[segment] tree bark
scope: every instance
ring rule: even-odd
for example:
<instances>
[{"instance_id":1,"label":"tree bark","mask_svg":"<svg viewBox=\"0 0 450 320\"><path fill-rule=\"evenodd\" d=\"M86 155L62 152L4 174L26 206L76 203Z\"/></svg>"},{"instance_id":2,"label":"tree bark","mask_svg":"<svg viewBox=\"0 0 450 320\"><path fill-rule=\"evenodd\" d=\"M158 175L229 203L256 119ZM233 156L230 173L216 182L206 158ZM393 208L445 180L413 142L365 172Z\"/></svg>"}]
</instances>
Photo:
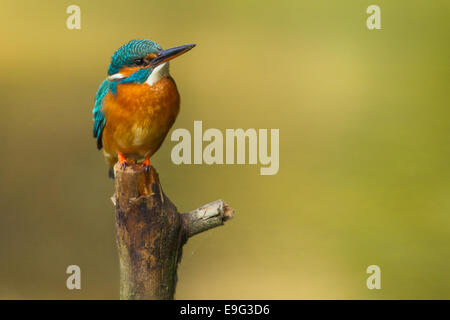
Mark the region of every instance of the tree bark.
<instances>
[{"instance_id":1,"label":"tree bark","mask_svg":"<svg viewBox=\"0 0 450 320\"><path fill-rule=\"evenodd\" d=\"M196 234L221 225L227 220L233 217L235 211L221 200L214 201L188 213L180 214L174 204L167 198L162 189L157 172L152 166L147 173L142 165L132 162L123 170L117 163L114 169L115 175L115 194L112 199L115 205L116 231L116 237L120 262L120 299L173 299L177 281L177 268L181 258L182 248L188 238Z\"/></svg>"}]
</instances>

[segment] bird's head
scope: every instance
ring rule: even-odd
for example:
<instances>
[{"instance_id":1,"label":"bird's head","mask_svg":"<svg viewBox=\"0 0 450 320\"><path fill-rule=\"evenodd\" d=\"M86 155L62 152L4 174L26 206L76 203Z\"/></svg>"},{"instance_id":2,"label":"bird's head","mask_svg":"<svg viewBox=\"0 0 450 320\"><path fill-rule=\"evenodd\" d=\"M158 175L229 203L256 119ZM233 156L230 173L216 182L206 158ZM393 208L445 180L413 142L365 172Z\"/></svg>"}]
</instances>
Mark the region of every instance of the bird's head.
<instances>
[{"instance_id":1,"label":"bird's head","mask_svg":"<svg viewBox=\"0 0 450 320\"><path fill-rule=\"evenodd\" d=\"M108 73L110 80L121 79L122 82L144 82L151 75L153 71L167 62L177 57L193 48L195 44L184 45L165 50L162 49L160 45L153 41L145 39L140 39L136 40L132 40L121 47L113 54L109 68ZM127 79L130 81L123 81Z\"/></svg>"}]
</instances>

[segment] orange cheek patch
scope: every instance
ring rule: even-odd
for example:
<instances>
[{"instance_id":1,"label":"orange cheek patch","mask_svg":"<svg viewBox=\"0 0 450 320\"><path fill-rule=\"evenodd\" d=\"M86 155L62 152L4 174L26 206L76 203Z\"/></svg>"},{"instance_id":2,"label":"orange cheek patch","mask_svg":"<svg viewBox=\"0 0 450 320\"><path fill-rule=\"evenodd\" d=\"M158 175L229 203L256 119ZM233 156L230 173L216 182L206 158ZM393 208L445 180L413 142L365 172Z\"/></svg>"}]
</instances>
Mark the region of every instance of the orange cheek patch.
<instances>
[{"instance_id":1,"label":"orange cheek patch","mask_svg":"<svg viewBox=\"0 0 450 320\"><path fill-rule=\"evenodd\" d=\"M119 72L121 74L125 77L129 77L130 75L134 73L140 69L142 68L140 67L122 67Z\"/></svg>"}]
</instances>

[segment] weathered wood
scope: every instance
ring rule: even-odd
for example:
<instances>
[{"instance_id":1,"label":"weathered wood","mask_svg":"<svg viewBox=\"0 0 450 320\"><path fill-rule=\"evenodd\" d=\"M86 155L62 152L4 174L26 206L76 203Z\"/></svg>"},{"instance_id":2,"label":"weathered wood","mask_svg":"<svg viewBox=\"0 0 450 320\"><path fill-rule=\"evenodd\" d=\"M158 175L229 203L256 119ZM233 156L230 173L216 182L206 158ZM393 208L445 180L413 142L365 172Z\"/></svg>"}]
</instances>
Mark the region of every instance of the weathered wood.
<instances>
[{"instance_id":1,"label":"weathered wood","mask_svg":"<svg viewBox=\"0 0 450 320\"><path fill-rule=\"evenodd\" d=\"M177 277L177 267L181 258L182 248L188 238L196 234L221 225L234 215L234 211L221 200L210 203L188 213L180 214L175 206L164 194L156 171L152 166L147 173L141 164L130 163L125 169L121 169L117 163L114 169L115 175L115 195L113 199L115 206L116 228L116 237L120 262L120 299L173 299L176 287Z\"/></svg>"}]
</instances>

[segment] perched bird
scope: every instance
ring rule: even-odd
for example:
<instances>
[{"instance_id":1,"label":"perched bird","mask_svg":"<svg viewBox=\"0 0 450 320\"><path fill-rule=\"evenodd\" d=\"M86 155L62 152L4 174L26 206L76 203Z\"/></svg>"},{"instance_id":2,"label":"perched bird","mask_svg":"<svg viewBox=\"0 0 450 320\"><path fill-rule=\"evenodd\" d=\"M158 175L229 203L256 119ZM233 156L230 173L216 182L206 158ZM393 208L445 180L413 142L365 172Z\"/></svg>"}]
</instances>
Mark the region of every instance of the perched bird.
<instances>
[{"instance_id":1,"label":"perched bird","mask_svg":"<svg viewBox=\"0 0 450 320\"><path fill-rule=\"evenodd\" d=\"M175 120L179 111L180 98L175 82L169 74L169 61L193 48L195 44L190 44L164 50L156 43L150 40L138 39L129 42L118 49L112 56L107 79L103 81L98 90L93 111L94 117L93 137L97 139L97 146L99 150L103 148L104 155L109 167L109 176L114 178L113 167L118 160L123 169L127 164L127 158L132 158L136 160L145 159L142 163L148 171L150 167L150 157L158 150Z\"/></svg>"}]
</instances>

